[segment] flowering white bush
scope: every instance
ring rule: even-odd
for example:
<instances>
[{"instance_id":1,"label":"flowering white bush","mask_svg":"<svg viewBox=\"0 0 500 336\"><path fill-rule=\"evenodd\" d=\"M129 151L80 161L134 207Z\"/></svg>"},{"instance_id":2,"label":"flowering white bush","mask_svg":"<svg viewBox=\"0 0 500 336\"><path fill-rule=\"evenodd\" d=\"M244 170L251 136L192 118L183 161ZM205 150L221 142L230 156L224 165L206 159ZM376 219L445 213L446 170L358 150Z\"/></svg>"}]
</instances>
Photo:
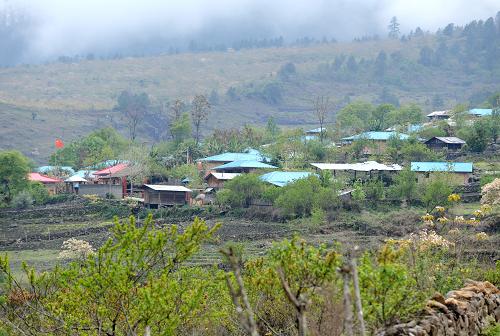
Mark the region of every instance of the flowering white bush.
<instances>
[{"instance_id":1,"label":"flowering white bush","mask_svg":"<svg viewBox=\"0 0 500 336\"><path fill-rule=\"evenodd\" d=\"M412 233L409 240L418 248L422 251L433 247L448 248L454 245L454 244L443 237L439 235L434 231L422 230L416 234Z\"/></svg>"},{"instance_id":2,"label":"flowering white bush","mask_svg":"<svg viewBox=\"0 0 500 336\"><path fill-rule=\"evenodd\" d=\"M64 241L62 245L62 249L59 254L59 258L64 259L84 259L91 255L92 255L96 252L91 245L91 244L86 241L73 238L71 238L65 241Z\"/></svg>"},{"instance_id":3,"label":"flowering white bush","mask_svg":"<svg viewBox=\"0 0 500 336\"><path fill-rule=\"evenodd\" d=\"M496 179L491 182L492 183L487 184L482 187L482 193L481 204L498 205L500 205L500 178L496 178Z\"/></svg>"}]
</instances>

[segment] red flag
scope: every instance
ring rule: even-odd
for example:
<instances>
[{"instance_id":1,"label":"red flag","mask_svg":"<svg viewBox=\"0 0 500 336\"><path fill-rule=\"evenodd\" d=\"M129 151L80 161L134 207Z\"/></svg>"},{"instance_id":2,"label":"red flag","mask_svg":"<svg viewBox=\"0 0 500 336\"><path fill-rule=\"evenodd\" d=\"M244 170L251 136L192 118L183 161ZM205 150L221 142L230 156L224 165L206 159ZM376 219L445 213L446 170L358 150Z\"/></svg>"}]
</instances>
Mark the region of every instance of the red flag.
<instances>
[{"instance_id":1,"label":"red flag","mask_svg":"<svg viewBox=\"0 0 500 336\"><path fill-rule=\"evenodd\" d=\"M64 144L62 140L60 139L56 139L55 142L55 147L59 149L63 148L64 146Z\"/></svg>"}]
</instances>

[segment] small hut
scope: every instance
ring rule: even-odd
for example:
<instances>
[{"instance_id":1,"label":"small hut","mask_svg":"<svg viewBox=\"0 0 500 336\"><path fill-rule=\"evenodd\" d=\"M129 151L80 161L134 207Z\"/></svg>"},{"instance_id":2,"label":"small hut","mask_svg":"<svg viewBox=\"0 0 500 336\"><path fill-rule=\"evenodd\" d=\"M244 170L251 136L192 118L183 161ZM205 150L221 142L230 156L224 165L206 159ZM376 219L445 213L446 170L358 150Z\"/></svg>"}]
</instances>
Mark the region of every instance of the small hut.
<instances>
[{"instance_id":1,"label":"small hut","mask_svg":"<svg viewBox=\"0 0 500 336\"><path fill-rule=\"evenodd\" d=\"M164 206L185 205L190 203L192 190L189 189L183 186L167 185L154 185L144 184L144 203L146 207L151 208L159 208Z\"/></svg>"}]
</instances>

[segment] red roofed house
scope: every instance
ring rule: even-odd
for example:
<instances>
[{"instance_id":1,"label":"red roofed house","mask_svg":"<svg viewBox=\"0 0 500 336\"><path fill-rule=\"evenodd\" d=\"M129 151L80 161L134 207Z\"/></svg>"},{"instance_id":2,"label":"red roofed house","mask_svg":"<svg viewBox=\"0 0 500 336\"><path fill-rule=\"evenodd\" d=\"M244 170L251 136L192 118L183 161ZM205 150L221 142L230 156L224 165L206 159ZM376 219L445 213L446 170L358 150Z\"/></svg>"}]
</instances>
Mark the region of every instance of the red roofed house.
<instances>
[{"instance_id":1,"label":"red roofed house","mask_svg":"<svg viewBox=\"0 0 500 336\"><path fill-rule=\"evenodd\" d=\"M57 193L57 186L64 181L62 181L62 180L44 175L35 172L29 174L28 178L30 181L39 182L43 184L48 190L49 194L53 195Z\"/></svg>"},{"instance_id":2,"label":"red roofed house","mask_svg":"<svg viewBox=\"0 0 500 336\"><path fill-rule=\"evenodd\" d=\"M119 174L120 172L124 172L129 165L126 163L119 163L117 165L100 170L92 174L97 178L98 184L117 185L121 185L122 187L121 197L127 193L127 174ZM115 191L115 196L118 196Z\"/></svg>"}]
</instances>

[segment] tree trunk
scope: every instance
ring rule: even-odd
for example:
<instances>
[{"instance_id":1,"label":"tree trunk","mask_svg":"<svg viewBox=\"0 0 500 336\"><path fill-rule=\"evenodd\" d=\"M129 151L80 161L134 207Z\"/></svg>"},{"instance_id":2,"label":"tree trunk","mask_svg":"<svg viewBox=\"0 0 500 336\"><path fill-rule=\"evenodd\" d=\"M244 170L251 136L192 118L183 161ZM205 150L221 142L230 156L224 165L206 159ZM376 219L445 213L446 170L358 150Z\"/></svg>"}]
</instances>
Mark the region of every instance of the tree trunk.
<instances>
[{"instance_id":1,"label":"tree trunk","mask_svg":"<svg viewBox=\"0 0 500 336\"><path fill-rule=\"evenodd\" d=\"M355 258L351 258L350 264L352 272L354 291L356 309L358 322L359 324L359 331L361 336L365 336L365 326L363 312L361 299L360 292L359 281L356 262Z\"/></svg>"}]
</instances>

